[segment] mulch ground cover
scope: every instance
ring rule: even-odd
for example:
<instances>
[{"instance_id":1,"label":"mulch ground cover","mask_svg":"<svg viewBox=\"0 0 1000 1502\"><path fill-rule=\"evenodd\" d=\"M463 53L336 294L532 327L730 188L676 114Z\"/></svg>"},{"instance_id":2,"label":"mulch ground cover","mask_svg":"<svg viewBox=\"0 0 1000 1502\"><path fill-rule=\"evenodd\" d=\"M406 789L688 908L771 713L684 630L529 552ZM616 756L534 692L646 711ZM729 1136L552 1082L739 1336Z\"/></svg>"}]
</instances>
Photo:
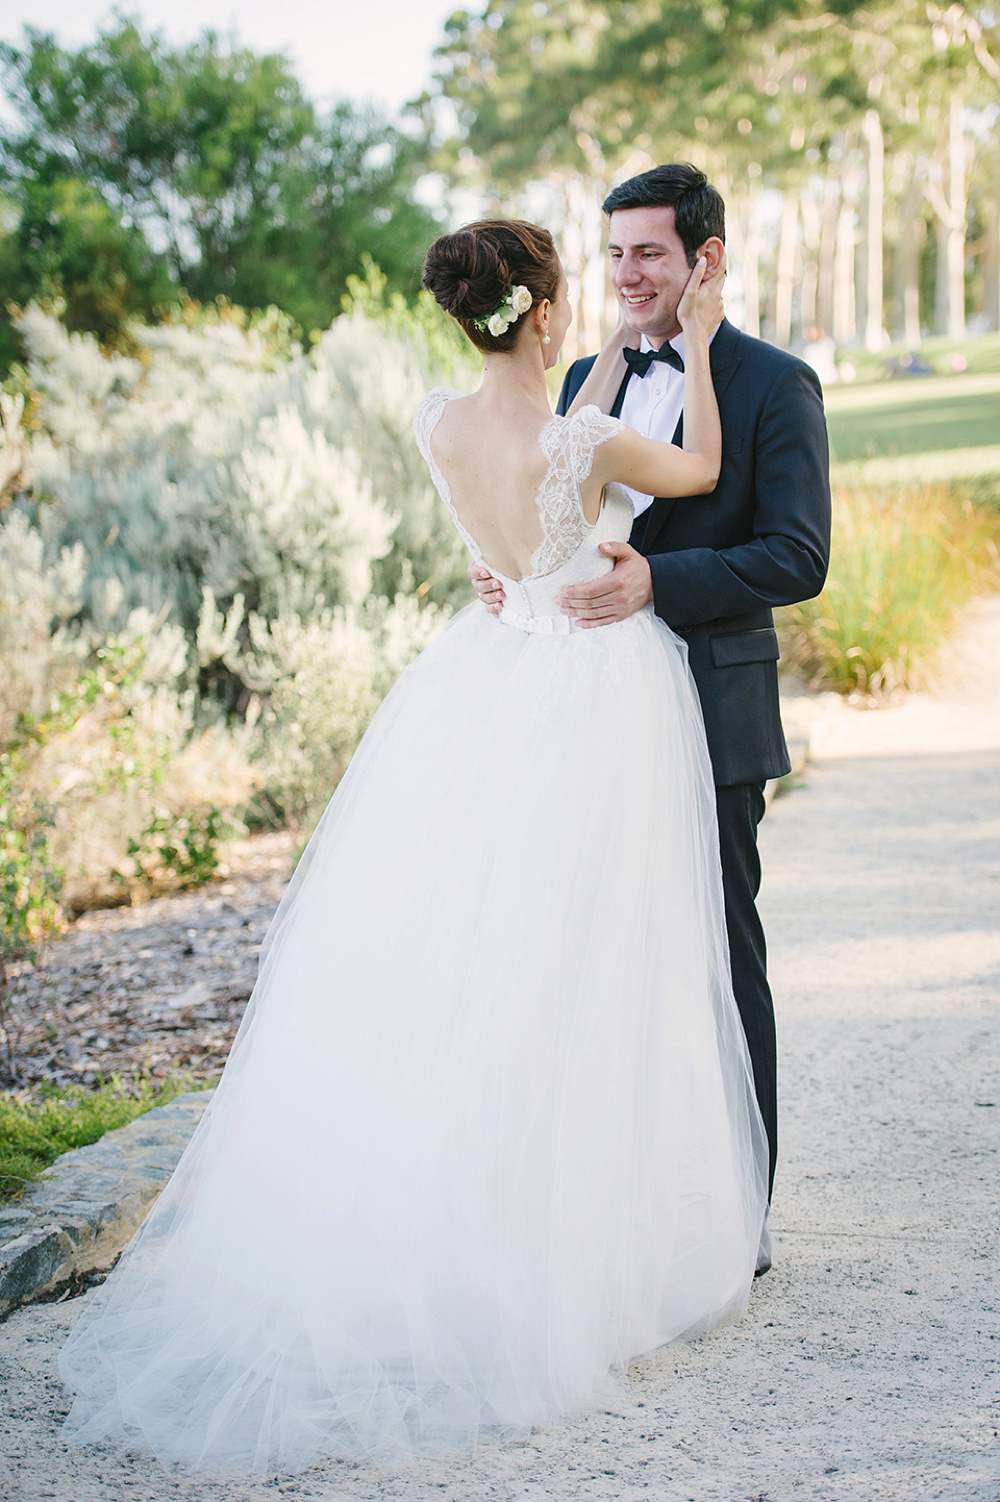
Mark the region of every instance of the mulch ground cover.
<instances>
[{"instance_id":1,"label":"mulch ground cover","mask_svg":"<svg viewBox=\"0 0 1000 1502\"><path fill-rule=\"evenodd\" d=\"M125 1082L145 1074L157 1080L183 1069L196 1079L212 1079L220 1073L256 978L259 947L292 869L293 841L287 834L264 834L245 841L229 856L224 878L198 890L155 898L141 905L86 913L45 946L38 965L16 976L10 1008L14 1077L3 1082L9 1088L33 1090L44 1084L91 1083L117 1073Z\"/></svg>"}]
</instances>

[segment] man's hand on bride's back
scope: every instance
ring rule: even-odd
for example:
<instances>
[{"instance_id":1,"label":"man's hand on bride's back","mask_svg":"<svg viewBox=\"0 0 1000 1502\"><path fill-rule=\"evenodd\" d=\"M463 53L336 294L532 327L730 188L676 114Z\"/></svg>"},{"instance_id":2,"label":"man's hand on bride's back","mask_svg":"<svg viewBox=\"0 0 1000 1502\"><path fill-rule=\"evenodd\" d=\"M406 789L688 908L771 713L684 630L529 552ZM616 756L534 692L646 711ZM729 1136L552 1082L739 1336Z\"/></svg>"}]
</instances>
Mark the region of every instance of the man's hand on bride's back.
<instances>
[{"instance_id":1,"label":"man's hand on bride's back","mask_svg":"<svg viewBox=\"0 0 1000 1502\"><path fill-rule=\"evenodd\" d=\"M495 577L490 574L488 570L472 562L467 569L467 576L472 583L480 600L487 609L496 614L502 610L505 598L503 587Z\"/></svg>"},{"instance_id":2,"label":"man's hand on bride's back","mask_svg":"<svg viewBox=\"0 0 1000 1502\"><path fill-rule=\"evenodd\" d=\"M600 551L615 561L612 571L595 579L567 587L557 597L562 612L573 617L581 628L591 628L623 620L652 600L652 586L649 565L644 556L623 541L601 544ZM490 612L498 615L503 608L505 597L502 585L487 569L473 563L466 571L481 602Z\"/></svg>"},{"instance_id":3,"label":"man's hand on bride's back","mask_svg":"<svg viewBox=\"0 0 1000 1502\"><path fill-rule=\"evenodd\" d=\"M652 599L652 583L649 563L644 556L626 542L608 542L600 545L600 553L615 560L612 571L598 578L565 587L557 597L562 611L575 619L580 628L591 628L622 621L640 609Z\"/></svg>"}]
</instances>

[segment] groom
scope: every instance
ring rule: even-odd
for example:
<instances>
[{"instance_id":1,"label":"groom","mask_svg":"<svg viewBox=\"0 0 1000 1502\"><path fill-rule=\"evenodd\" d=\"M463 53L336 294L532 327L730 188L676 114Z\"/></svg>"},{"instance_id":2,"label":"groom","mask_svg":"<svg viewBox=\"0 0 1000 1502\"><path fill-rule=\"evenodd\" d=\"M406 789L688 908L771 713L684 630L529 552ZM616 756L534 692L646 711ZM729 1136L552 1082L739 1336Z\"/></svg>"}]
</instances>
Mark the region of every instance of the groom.
<instances>
[{"instance_id":1,"label":"groom","mask_svg":"<svg viewBox=\"0 0 1000 1502\"><path fill-rule=\"evenodd\" d=\"M770 1151L769 1192L773 1181L777 1145L776 1046L773 1004L766 974L766 945L755 901L761 881L756 829L764 811L764 783L791 770L779 714L776 662L779 654L771 608L816 596L823 586L828 562L830 517L828 443L819 382L811 368L791 355L743 334L723 318L711 342L710 361L722 426L722 471L712 495L677 500L635 495L636 517L629 543L607 543L601 550L616 560L612 573L564 591L561 604L584 628L620 621L652 600L655 612L688 643L690 666L699 691L716 785L725 906L735 995L745 1030ZM683 343L676 307L697 257L706 256L706 275L720 274L724 259L724 203L701 171L687 164L668 164L633 177L612 191L602 206L609 216L612 275L626 323L641 336L638 354L628 351L612 413L653 439L682 441ZM574 362L567 374L557 410L564 413L594 361L591 357ZM472 579L483 601L495 608L503 596L496 581L484 575Z\"/></svg>"}]
</instances>

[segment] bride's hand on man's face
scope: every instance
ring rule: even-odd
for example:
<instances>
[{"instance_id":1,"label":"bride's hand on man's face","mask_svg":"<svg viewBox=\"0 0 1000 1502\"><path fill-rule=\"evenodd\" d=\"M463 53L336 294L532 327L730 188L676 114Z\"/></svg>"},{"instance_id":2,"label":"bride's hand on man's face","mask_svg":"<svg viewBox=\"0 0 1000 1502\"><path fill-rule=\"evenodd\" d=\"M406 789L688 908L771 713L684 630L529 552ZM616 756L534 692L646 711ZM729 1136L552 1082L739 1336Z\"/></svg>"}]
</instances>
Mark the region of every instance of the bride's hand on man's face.
<instances>
[{"instance_id":1,"label":"bride's hand on man's face","mask_svg":"<svg viewBox=\"0 0 1000 1502\"><path fill-rule=\"evenodd\" d=\"M620 321L616 329L609 337L608 342L617 344L618 349L629 347L639 349L641 341L641 331L631 328L626 320L624 308L620 311Z\"/></svg>"},{"instance_id":2,"label":"bride's hand on man's face","mask_svg":"<svg viewBox=\"0 0 1000 1502\"><path fill-rule=\"evenodd\" d=\"M724 317L724 293L726 258L724 254L712 272L707 270L708 262L704 256L698 258L678 305L677 314L678 320L685 332L698 329L710 334Z\"/></svg>"}]
</instances>

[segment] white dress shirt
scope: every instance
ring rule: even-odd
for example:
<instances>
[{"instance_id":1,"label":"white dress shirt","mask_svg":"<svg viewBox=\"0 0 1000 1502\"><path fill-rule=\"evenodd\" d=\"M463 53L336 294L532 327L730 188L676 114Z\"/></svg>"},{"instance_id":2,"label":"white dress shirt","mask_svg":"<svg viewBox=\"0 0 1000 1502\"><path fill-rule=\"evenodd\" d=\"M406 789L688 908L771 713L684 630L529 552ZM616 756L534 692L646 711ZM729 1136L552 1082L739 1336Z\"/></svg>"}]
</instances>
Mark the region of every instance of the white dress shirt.
<instances>
[{"instance_id":1,"label":"white dress shirt","mask_svg":"<svg viewBox=\"0 0 1000 1502\"><path fill-rule=\"evenodd\" d=\"M683 408L684 374L666 363L654 361L644 377L633 375L627 385L620 414L621 420L641 434L659 441L672 442ZM653 501L652 496L623 485L632 498L636 517L644 513ZM668 342L683 358L684 335L682 331ZM643 351L651 351L655 346L643 335L639 347ZM715 330L708 342L715 338Z\"/></svg>"}]
</instances>

